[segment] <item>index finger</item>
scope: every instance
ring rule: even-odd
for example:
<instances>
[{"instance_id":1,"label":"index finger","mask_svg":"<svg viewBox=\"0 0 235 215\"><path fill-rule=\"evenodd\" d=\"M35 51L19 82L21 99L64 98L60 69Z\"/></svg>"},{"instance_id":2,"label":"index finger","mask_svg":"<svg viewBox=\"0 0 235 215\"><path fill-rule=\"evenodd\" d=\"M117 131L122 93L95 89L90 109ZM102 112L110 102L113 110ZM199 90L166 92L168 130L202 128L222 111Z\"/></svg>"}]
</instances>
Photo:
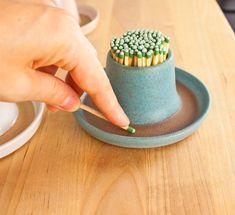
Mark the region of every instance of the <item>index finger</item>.
<instances>
[{"instance_id":1,"label":"index finger","mask_svg":"<svg viewBox=\"0 0 235 215\"><path fill-rule=\"evenodd\" d=\"M82 35L79 39L78 48L76 55L76 64L74 68L70 73L76 84L91 96L92 99L96 105L104 115L108 119L113 123L121 127L129 125L130 121L119 104L115 95L112 88L108 78L101 64L90 47L91 45L86 38Z\"/></svg>"}]
</instances>

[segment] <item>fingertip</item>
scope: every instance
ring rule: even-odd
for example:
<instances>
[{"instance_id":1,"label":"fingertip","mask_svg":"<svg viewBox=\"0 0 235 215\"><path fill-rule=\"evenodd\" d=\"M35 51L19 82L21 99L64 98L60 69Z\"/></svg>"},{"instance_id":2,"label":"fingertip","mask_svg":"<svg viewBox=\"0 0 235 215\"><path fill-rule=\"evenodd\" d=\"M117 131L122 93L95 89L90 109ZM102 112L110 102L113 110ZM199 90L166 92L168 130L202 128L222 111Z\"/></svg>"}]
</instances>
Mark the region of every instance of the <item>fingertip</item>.
<instances>
[{"instance_id":1,"label":"fingertip","mask_svg":"<svg viewBox=\"0 0 235 215\"><path fill-rule=\"evenodd\" d=\"M120 127L124 127L129 125L130 123L130 121L128 117L121 107L120 107L115 110L113 115L112 116L113 120L112 118L113 123Z\"/></svg>"},{"instance_id":2,"label":"fingertip","mask_svg":"<svg viewBox=\"0 0 235 215\"><path fill-rule=\"evenodd\" d=\"M97 92L99 93L94 94L90 94L91 97L93 101L99 109L110 122L120 127L124 127L130 124L130 121L128 117L118 102L118 101L110 85L110 88L105 88L107 89L103 91L101 90Z\"/></svg>"},{"instance_id":3,"label":"fingertip","mask_svg":"<svg viewBox=\"0 0 235 215\"><path fill-rule=\"evenodd\" d=\"M124 111L118 103L111 108L109 107L110 109L108 110L107 108L104 112L104 109L103 112L105 116L110 122L119 127L125 127L129 125L130 123L130 121L128 117Z\"/></svg>"}]
</instances>

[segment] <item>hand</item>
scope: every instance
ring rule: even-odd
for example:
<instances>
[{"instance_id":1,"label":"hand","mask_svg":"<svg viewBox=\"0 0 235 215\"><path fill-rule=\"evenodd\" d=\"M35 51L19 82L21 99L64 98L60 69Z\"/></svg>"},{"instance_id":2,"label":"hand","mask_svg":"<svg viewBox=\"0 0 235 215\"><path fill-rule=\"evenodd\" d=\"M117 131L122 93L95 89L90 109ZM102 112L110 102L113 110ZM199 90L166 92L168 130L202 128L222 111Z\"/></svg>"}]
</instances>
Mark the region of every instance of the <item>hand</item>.
<instances>
[{"instance_id":1,"label":"hand","mask_svg":"<svg viewBox=\"0 0 235 215\"><path fill-rule=\"evenodd\" d=\"M79 23L79 18L76 4L75 0L17 0L17 2L26 3L31 3L43 5L55 7L64 9L65 10L72 15Z\"/></svg>"},{"instance_id":2,"label":"hand","mask_svg":"<svg viewBox=\"0 0 235 215\"><path fill-rule=\"evenodd\" d=\"M86 91L91 97L97 106L111 122L119 126L125 126L129 124L129 120L118 103L107 77L102 67L95 54L93 47L83 35L79 27L75 18L64 10L45 5L25 3L18 1L18 3L10 1L0 1L0 7L5 9L0 11L0 51L0 100L13 102L34 100L45 102L51 106L68 111L74 111L79 108L79 98L83 91ZM67 83L53 76L57 67L60 67L68 71Z\"/></svg>"}]
</instances>

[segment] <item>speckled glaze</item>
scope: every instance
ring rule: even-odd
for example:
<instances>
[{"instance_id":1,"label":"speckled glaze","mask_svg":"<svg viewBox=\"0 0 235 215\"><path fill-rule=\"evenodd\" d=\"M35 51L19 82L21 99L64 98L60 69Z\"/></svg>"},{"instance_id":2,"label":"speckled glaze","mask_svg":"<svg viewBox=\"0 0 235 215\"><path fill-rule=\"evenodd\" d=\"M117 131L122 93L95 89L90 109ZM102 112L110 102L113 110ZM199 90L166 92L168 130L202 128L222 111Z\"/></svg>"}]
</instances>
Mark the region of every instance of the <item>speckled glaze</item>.
<instances>
[{"instance_id":1,"label":"speckled glaze","mask_svg":"<svg viewBox=\"0 0 235 215\"><path fill-rule=\"evenodd\" d=\"M119 102L133 124L146 124L159 122L173 115L180 107L180 100L176 90L175 73L175 69L173 55L170 50L167 59L164 63L155 66L147 67L130 67L119 64L112 58L110 52L108 53L107 57L106 72Z\"/></svg>"}]
</instances>

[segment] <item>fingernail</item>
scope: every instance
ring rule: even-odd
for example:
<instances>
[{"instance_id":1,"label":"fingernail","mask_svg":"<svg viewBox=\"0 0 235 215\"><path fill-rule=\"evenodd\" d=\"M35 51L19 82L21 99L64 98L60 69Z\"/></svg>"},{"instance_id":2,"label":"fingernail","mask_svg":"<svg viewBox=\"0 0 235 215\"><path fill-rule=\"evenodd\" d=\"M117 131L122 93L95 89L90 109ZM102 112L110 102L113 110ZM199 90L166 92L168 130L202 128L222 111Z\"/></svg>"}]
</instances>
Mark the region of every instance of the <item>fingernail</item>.
<instances>
[{"instance_id":1,"label":"fingernail","mask_svg":"<svg viewBox=\"0 0 235 215\"><path fill-rule=\"evenodd\" d=\"M59 107L60 109L72 112L78 109L79 105L79 100L76 98L72 96L68 96L70 97L67 97L64 101Z\"/></svg>"}]
</instances>

